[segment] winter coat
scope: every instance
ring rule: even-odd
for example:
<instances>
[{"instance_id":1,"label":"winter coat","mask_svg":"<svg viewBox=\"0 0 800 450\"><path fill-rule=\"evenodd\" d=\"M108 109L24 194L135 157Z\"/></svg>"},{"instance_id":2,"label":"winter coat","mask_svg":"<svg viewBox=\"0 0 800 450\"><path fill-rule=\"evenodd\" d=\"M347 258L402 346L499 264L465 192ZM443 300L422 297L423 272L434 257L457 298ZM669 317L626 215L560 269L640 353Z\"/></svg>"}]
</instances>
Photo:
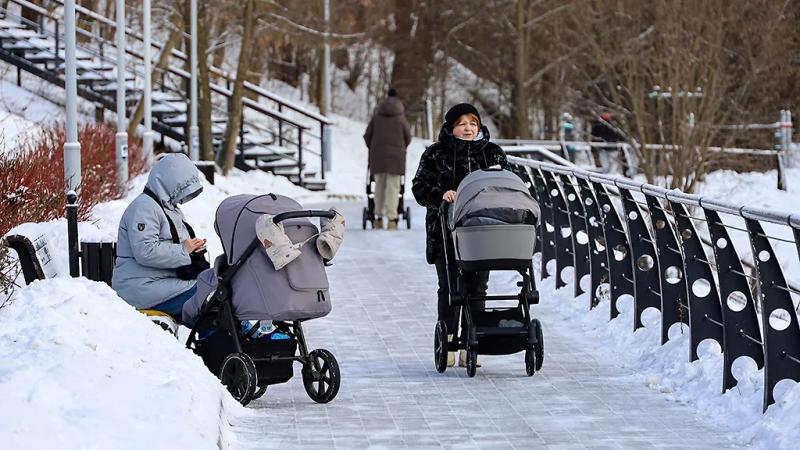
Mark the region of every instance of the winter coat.
<instances>
[{"instance_id":1,"label":"winter coat","mask_svg":"<svg viewBox=\"0 0 800 450\"><path fill-rule=\"evenodd\" d=\"M184 222L184 216L177 205L197 196L202 190L196 167L184 154L171 154L164 157L155 164L150 174L146 186L162 201L159 206L154 199L144 193L139 195L126 209L121 219L118 231L116 261L112 279L112 286L120 297L133 306L140 309L152 307L188 290L196 283L192 280L182 280L177 277L175 268L191 264L190 256L181 243L190 236ZM173 243L170 227L164 212L169 215L177 231L180 243Z\"/></svg>"},{"instance_id":2,"label":"winter coat","mask_svg":"<svg viewBox=\"0 0 800 450\"><path fill-rule=\"evenodd\" d=\"M406 158L406 148L411 142L410 127L405 117L403 104L395 97L389 97L380 103L370 121L363 137L369 149L368 163L371 174L386 173L401 175L405 174Z\"/></svg>"},{"instance_id":3,"label":"winter coat","mask_svg":"<svg viewBox=\"0 0 800 450\"><path fill-rule=\"evenodd\" d=\"M473 171L499 165L504 169L510 169L505 153L499 146L491 142L488 130L485 126L481 128L481 135L478 140L467 141L456 138L445 124L439 134L438 141L427 148L422 155L416 174L412 182L412 191L417 203L427 208L426 217L426 261L432 265L436 259L444 256L441 224L438 215L438 209L442 203L444 193L449 190L455 190L466 175Z\"/></svg>"},{"instance_id":4,"label":"winter coat","mask_svg":"<svg viewBox=\"0 0 800 450\"><path fill-rule=\"evenodd\" d=\"M614 143L621 142L625 140L623 136L616 129L605 122L599 120L595 120L592 125L591 132L592 140L601 142ZM616 150L618 146L614 145L602 146L601 148L609 150Z\"/></svg>"}]
</instances>

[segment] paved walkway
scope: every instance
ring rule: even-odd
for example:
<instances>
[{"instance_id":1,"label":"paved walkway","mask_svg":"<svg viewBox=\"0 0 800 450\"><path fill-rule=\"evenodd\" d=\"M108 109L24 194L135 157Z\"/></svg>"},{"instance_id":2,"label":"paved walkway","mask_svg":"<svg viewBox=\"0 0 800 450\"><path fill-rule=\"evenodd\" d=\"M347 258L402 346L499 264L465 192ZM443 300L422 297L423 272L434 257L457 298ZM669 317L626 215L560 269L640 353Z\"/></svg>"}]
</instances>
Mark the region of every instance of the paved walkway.
<instances>
[{"instance_id":1,"label":"paved walkway","mask_svg":"<svg viewBox=\"0 0 800 450\"><path fill-rule=\"evenodd\" d=\"M250 406L257 413L234 424L242 448L254 449L325 448L637 448L716 448L732 446L725 436L731 431L699 423L693 411L640 384L631 384L627 371L570 345L569 331L548 320L546 305L533 309L543 322L546 350L544 368L532 377L525 376L523 354L482 358L476 377L469 380L463 368L449 368L444 375L434 371L432 347L435 318L435 271L424 262L424 210L413 210L414 229L395 232L360 230L360 205L344 204L350 227L342 249L328 272L335 310L328 317L308 323L306 335L311 348L327 348L335 354L341 366L342 382L338 397L328 405L316 405L304 392L298 365L290 383L270 387L268 393Z\"/></svg>"}]
</instances>

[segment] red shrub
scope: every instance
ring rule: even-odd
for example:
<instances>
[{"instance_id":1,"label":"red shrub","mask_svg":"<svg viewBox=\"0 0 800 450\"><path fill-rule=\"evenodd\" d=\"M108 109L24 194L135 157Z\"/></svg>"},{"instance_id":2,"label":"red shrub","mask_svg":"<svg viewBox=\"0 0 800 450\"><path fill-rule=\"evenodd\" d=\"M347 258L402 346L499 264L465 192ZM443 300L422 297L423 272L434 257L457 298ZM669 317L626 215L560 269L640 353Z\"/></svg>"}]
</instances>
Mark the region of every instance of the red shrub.
<instances>
[{"instance_id":1,"label":"red shrub","mask_svg":"<svg viewBox=\"0 0 800 450\"><path fill-rule=\"evenodd\" d=\"M59 125L48 129L24 142L18 152L0 153L0 237L20 223L47 221L64 216L65 190L63 155L63 146L65 139L65 129ZM81 184L79 218L84 221L94 205L121 196L116 187L115 130L109 124L86 124L79 129L78 137L81 147ZM134 138L129 141L129 177L136 176L145 170L144 163L141 158L141 140Z\"/></svg>"}]
</instances>

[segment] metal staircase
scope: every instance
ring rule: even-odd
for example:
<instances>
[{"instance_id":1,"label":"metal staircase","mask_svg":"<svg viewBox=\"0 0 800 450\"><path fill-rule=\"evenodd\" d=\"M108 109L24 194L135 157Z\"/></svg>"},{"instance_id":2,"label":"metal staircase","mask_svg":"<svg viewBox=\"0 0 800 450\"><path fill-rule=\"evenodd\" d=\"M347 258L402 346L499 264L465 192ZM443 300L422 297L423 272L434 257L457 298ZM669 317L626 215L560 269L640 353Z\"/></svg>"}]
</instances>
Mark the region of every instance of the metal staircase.
<instances>
[{"instance_id":1,"label":"metal staircase","mask_svg":"<svg viewBox=\"0 0 800 450\"><path fill-rule=\"evenodd\" d=\"M325 190L324 165L321 157L326 128L332 124L326 117L293 104L252 84L246 83L245 88L250 98L242 98L244 114L237 141L236 167L242 170L261 170L286 177L296 184L312 190ZM60 87L64 87L64 49L62 5L61 0L49 1L51 8L46 9L24 0L10 0L7 7L0 7L0 59L17 67L19 77L22 71L29 73ZM79 27L77 56L78 96L95 104L99 112L105 109L116 112L116 64L114 43L87 29ZM183 53L173 50L168 64L160 73L154 74L152 102L153 130L160 135L162 141L186 142L187 94L183 88L188 85L189 75L183 68L186 58ZM126 73L126 103L129 114L135 108L143 89L142 55L136 48L141 48L142 37L130 30L125 30L128 38ZM212 101L212 133L215 150L219 152L225 130L231 93L229 85L232 81L221 69L210 67L210 72L225 81L225 85L211 83ZM113 29L115 22L97 13L78 7L79 21L88 20ZM38 20L22 18L20 8L27 8L29 18L33 12ZM154 54L163 49L163 45L154 42Z\"/></svg>"}]
</instances>

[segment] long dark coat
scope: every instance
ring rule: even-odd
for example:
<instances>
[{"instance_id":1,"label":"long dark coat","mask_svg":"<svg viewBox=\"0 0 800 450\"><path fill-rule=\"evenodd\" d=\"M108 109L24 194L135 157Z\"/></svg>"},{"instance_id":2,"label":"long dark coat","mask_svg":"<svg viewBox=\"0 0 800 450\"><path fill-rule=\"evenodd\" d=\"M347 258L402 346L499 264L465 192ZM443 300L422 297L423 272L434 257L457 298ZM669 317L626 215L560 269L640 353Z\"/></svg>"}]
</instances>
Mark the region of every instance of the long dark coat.
<instances>
[{"instance_id":1,"label":"long dark coat","mask_svg":"<svg viewBox=\"0 0 800 450\"><path fill-rule=\"evenodd\" d=\"M405 117L403 104L395 97L389 97L380 103L370 121L363 137L369 149L368 163L370 172L374 174L381 173L387 173L401 175L405 174L406 158L406 149L411 141L410 127Z\"/></svg>"}]
</instances>

